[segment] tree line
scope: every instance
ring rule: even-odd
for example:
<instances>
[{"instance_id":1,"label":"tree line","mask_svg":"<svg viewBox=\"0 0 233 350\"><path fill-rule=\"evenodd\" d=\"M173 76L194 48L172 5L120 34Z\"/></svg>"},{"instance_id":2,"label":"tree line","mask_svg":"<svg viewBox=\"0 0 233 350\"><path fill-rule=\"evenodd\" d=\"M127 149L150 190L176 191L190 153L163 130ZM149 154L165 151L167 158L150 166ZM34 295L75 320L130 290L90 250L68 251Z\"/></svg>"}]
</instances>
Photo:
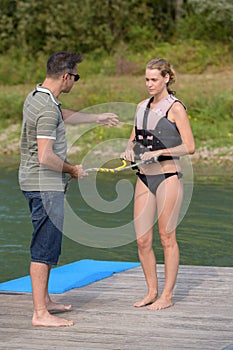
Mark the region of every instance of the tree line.
<instances>
[{"instance_id":1,"label":"tree line","mask_svg":"<svg viewBox=\"0 0 233 350\"><path fill-rule=\"evenodd\" d=\"M195 39L219 41L228 43L232 43L233 35L233 4L231 0L116 0L43 0L43 3L39 0L0 0L0 53L13 52L20 49L24 54L33 55L39 52L49 53L60 50L76 50L84 53L95 52L100 55L104 52L111 55L120 45L125 44L133 51L137 51L152 47L158 42L172 42L183 39L191 38Z\"/></svg>"}]
</instances>

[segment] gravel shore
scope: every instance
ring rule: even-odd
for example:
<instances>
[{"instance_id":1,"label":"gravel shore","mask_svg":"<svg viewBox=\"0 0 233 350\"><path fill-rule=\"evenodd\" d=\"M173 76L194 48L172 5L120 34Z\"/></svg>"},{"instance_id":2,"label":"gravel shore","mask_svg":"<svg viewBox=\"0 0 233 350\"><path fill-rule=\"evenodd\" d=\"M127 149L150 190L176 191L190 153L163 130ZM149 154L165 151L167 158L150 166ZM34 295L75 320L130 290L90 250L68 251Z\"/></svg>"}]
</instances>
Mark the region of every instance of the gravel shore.
<instances>
[{"instance_id":1,"label":"gravel shore","mask_svg":"<svg viewBox=\"0 0 233 350\"><path fill-rule=\"evenodd\" d=\"M225 148L227 147L222 148L208 149L205 147L197 149L194 155L190 156L190 158L192 165L194 178L196 182L207 183L224 183L233 184L233 179L232 175L233 171L233 147ZM6 169L10 170L15 170L18 166L20 160L18 140L15 142L8 142L7 147L1 148L0 155L0 165ZM119 157L116 153L115 158ZM114 155L113 153L111 153L113 157L114 158Z\"/></svg>"}]
</instances>

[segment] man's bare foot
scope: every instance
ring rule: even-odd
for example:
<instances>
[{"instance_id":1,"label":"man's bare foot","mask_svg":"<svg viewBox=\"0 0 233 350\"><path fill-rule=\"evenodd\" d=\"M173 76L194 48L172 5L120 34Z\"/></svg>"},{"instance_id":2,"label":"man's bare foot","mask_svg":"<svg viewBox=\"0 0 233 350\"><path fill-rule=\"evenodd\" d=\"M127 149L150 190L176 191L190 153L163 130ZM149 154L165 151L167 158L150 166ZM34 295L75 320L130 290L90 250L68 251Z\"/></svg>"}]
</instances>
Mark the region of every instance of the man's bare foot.
<instances>
[{"instance_id":1,"label":"man's bare foot","mask_svg":"<svg viewBox=\"0 0 233 350\"><path fill-rule=\"evenodd\" d=\"M139 301L134 304L134 307L138 307L137 308L146 306L151 304L155 302L157 298L157 295L149 295L148 293L148 295L143 298L143 299Z\"/></svg>"},{"instance_id":2,"label":"man's bare foot","mask_svg":"<svg viewBox=\"0 0 233 350\"><path fill-rule=\"evenodd\" d=\"M172 298L171 300L169 297L169 299L161 297L160 297L147 308L149 310L160 310L173 306Z\"/></svg>"},{"instance_id":3,"label":"man's bare foot","mask_svg":"<svg viewBox=\"0 0 233 350\"><path fill-rule=\"evenodd\" d=\"M74 324L74 322L73 321L60 318L57 317L52 315L48 312L47 312L42 315L39 316L34 314L32 320L32 326L51 327L64 327L73 326Z\"/></svg>"},{"instance_id":4,"label":"man's bare foot","mask_svg":"<svg viewBox=\"0 0 233 350\"><path fill-rule=\"evenodd\" d=\"M66 305L59 303L54 302L51 300L47 303L46 307L47 305L47 310L50 312L56 313L69 311L72 309L72 305Z\"/></svg>"}]
</instances>

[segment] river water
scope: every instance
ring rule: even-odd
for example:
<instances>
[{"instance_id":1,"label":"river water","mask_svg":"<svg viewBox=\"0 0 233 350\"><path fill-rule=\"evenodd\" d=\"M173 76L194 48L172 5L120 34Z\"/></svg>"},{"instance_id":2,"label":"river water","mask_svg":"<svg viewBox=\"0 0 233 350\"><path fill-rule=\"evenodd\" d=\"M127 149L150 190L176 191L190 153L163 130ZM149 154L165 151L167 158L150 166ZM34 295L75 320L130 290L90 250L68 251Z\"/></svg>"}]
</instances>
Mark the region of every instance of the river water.
<instances>
[{"instance_id":1,"label":"river water","mask_svg":"<svg viewBox=\"0 0 233 350\"><path fill-rule=\"evenodd\" d=\"M232 252L233 242L233 231L232 212L233 184L229 180L211 183L206 177L204 181L194 182L193 191L191 201L186 213L177 230L177 237L181 253L181 264L190 265L233 266ZM0 282L20 277L29 274L29 247L32 229L27 204L19 188L17 178L17 165L5 167L1 166L0 179L1 192L0 215L1 219L0 234ZM85 243L85 232L81 232L83 236L74 239L65 234L63 241L62 254L59 261L59 266L82 259L90 259L120 261L138 261L136 241L131 237L125 241L114 241L120 244L93 245ZM107 213L90 207L83 199L77 183L73 183L67 194L67 201L84 223L89 221L88 225L96 228L96 238L102 226L105 231L107 227L112 233L117 226L121 231L121 226L132 220L132 199L120 213ZM102 197L106 196L105 201L111 201L111 196L107 198L111 193L116 193L113 189L116 185L113 180L113 176L101 175L98 180L98 189ZM155 230L154 246L158 263L163 263L163 254L156 228ZM133 187L135 181L135 175L128 175ZM80 231L78 224L75 230Z\"/></svg>"}]
</instances>

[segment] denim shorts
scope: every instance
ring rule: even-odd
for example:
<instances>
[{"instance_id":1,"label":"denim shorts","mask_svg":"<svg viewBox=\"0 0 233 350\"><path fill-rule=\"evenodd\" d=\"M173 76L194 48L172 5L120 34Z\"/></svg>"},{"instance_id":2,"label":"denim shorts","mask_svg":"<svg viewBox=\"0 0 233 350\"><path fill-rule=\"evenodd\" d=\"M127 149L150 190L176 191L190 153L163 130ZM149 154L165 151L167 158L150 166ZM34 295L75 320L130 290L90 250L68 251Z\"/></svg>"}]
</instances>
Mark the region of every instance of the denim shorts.
<instances>
[{"instance_id":1,"label":"denim shorts","mask_svg":"<svg viewBox=\"0 0 233 350\"><path fill-rule=\"evenodd\" d=\"M64 217L64 193L56 191L46 191L42 192L38 191L22 191L27 200L31 214L31 218L34 230L33 231L30 249L31 253L31 261L43 263L50 265L56 265L61 252L62 236Z\"/></svg>"}]
</instances>

